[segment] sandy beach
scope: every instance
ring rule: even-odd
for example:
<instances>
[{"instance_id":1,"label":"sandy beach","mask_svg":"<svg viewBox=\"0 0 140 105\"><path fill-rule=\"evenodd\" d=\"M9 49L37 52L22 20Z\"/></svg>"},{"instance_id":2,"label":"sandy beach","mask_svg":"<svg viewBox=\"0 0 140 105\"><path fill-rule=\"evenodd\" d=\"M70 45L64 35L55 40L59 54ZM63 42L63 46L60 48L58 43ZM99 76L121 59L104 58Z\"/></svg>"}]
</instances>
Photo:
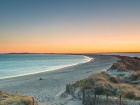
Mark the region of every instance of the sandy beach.
<instances>
[{"instance_id":1,"label":"sandy beach","mask_svg":"<svg viewBox=\"0 0 140 105\"><path fill-rule=\"evenodd\" d=\"M52 71L41 73L30 75L19 77L12 78L0 80L0 89L8 92L21 94L31 96L38 100L39 104L40 105L61 105L62 103L60 99L58 102L58 96L59 98L60 94L64 92L66 84L75 82L76 81L85 78L94 73L97 73L106 70L111 67L112 64L117 60L116 58L111 56L93 55L87 55L90 57L95 58L89 62L73 66L72 67L68 67L54 71ZM72 102L70 103L66 103L69 105L73 105ZM39 79L42 78L42 80Z\"/></svg>"}]
</instances>

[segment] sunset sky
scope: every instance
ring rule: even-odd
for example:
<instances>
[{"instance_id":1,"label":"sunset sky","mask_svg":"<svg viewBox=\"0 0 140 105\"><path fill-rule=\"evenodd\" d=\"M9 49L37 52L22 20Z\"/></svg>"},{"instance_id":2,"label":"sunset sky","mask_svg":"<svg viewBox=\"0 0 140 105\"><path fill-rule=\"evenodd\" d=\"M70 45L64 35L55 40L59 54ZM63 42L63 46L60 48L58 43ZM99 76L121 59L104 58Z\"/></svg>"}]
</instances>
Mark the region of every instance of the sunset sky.
<instances>
[{"instance_id":1,"label":"sunset sky","mask_svg":"<svg viewBox=\"0 0 140 105\"><path fill-rule=\"evenodd\" d=\"M45 53L84 53L105 52L140 52L140 0L0 0L0 53L19 52Z\"/></svg>"}]
</instances>

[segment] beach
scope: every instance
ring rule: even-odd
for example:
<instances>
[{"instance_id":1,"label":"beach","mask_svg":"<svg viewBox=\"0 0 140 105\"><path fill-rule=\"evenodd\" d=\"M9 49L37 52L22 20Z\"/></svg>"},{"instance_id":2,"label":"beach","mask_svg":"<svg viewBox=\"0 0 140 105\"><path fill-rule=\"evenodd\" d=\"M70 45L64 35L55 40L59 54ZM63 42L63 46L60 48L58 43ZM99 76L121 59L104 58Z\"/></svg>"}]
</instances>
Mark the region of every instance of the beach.
<instances>
[{"instance_id":1,"label":"beach","mask_svg":"<svg viewBox=\"0 0 140 105\"><path fill-rule=\"evenodd\" d=\"M59 105L63 103L59 100L58 102L58 97L65 91L66 85L67 84L72 83L76 81L87 77L94 73L98 73L102 71L104 71L111 67L111 66L117 59L116 57L104 55L85 55L94 59L88 62L68 67L63 68L58 70L51 71L40 73L24 76L11 78L7 79L1 79L0 82L0 89L11 93L16 93L25 95L29 96L33 96L39 103L39 105ZM69 102L65 102L62 104L67 103Z\"/></svg>"}]
</instances>

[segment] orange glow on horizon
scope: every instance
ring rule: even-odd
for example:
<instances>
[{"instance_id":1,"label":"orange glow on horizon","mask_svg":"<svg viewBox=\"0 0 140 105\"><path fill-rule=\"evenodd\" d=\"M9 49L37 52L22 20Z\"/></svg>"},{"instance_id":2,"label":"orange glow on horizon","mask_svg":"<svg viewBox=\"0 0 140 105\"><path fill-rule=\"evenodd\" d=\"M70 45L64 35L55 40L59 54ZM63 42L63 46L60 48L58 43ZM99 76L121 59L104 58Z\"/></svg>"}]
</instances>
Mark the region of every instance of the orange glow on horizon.
<instances>
[{"instance_id":1,"label":"orange glow on horizon","mask_svg":"<svg viewBox=\"0 0 140 105\"><path fill-rule=\"evenodd\" d=\"M0 53L21 52L25 52L52 53L86 53L107 52L140 52L140 40L139 42L140 36L140 31L136 28L132 28L127 26L127 28L122 26L123 27L113 28L107 26L104 28L97 25L97 27L92 28L92 26L89 27L91 28L80 27L76 29L77 28L68 27L68 26L64 28L65 27L59 29L55 29L55 31L49 30L51 29L46 30L45 28L41 30L42 29L36 30L27 30L22 32L20 31L11 31L3 33L1 32L3 35L0 39Z\"/></svg>"},{"instance_id":2,"label":"orange glow on horizon","mask_svg":"<svg viewBox=\"0 0 140 105\"><path fill-rule=\"evenodd\" d=\"M135 37L129 36L125 37L127 36L122 37L120 36L116 37L112 37L108 35L109 36L103 37L93 37L89 36L85 37L79 37L79 36L74 38L68 37L70 38L53 38L46 40L42 39L38 40L37 39L32 40L30 39L23 42L17 41L18 42L12 41L14 42L10 41L5 44L4 43L0 43L0 53L18 52L31 52L48 53L88 53L105 52L140 52L140 48L139 47L140 45L139 36L136 36L135 40L132 39Z\"/></svg>"}]
</instances>

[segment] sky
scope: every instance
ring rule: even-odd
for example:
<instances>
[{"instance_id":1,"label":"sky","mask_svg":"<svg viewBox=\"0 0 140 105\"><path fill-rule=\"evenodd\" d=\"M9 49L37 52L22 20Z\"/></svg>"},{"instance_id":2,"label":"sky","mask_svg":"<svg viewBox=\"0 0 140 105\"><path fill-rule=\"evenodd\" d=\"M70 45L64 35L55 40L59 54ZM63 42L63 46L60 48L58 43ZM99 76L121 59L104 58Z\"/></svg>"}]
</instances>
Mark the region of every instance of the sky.
<instances>
[{"instance_id":1,"label":"sky","mask_svg":"<svg viewBox=\"0 0 140 105\"><path fill-rule=\"evenodd\" d=\"M108 52L140 52L140 0L0 0L0 53L20 52L43 53L87 53Z\"/></svg>"}]
</instances>

